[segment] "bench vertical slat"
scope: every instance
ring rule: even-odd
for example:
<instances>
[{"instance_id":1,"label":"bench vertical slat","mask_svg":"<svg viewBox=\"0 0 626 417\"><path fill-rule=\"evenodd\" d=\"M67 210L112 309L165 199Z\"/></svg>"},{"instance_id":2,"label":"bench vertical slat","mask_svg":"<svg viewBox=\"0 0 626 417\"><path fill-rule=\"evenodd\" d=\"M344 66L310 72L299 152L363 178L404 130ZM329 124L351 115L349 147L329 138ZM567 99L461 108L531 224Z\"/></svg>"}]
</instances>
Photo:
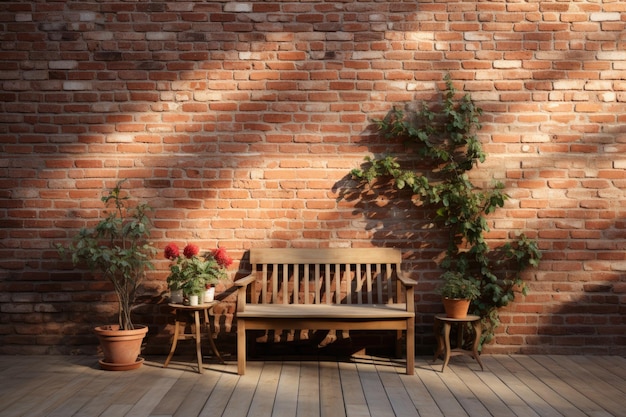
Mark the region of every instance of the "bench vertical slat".
<instances>
[{"instance_id":1,"label":"bench vertical slat","mask_svg":"<svg viewBox=\"0 0 626 417\"><path fill-rule=\"evenodd\" d=\"M364 296L363 292L366 291L366 283L367 279L366 274L362 265L358 265L358 277L359 283L360 293L358 297L358 304L363 304L364 302Z\"/></svg>"},{"instance_id":2,"label":"bench vertical slat","mask_svg":"<svg viewBox=\"0 0 626 417\"><path fill-rule=\"evenodd\" d=\"M356 303L361 305L362 301L362 290L363 280L361 270L361 264L357 264L355 273L354 280L356 287Z\"/></svg>"},{"instance_id":3,"label":"bench vertical slat","mask_svg":"<svg viewBox=\"0 0 626 417\"><path fill-rule=\"evenodd\" d=\"M315 264L314 269L315 294L315 304L321 304L320 295L320 289L321 285L320 278L320 264Z\"/></svg>"},{"instance_id":4,"label":"bench vertical slat","mask_svg":"<svg viewBox=\"0 0 626 417\"><path fill-rule=\"evenodd\" d=\"M383 274L382 276L382 271L381 264L376 264L376 273L375 277L376 287L376 302L379 304L383 304L384 301L383 296L382 289L383 287L382 282L384 278Z\"/></svg>"},{"instance_id":5,"label":"bench vertical slat","mask_svg":"<svg viewBox=\"0 0 626 417\"><path fill-rule=\"evenodd\" d=\"M271 280L272 286L272 303L277 303L278 285L278 266L277 264L273 264L272 271L272 276ZM267 304L267 301L263 301L266 302Z\"/></svg>"},{"instance_id":6,"label":"bench vertical slat","mask_svg":"<svg viewBox=\"0 0 626 417\"><path fill-rule=\"evenodd\" d=\"M350 277L350 270L349 265L343 265L344 269L343 272L344 280L346 284L346 300L347 304L352 304L352 285ZM340 303L340 301L337 302Z\"/></svg>"},{"instance_id":7,"label":"bench vertical slat","mask_svg":"<svg viewBox=\"0 0 626 417\"><path fill-rule=\"evenodd\" d=\"M403 296L401 289L401 283L398 281L396 281L395 289L394 287L392 286L392 291L395 290L395 292L397 297L398 298L394 300L398 303L404 303ZM396 267L399 267L399 265L396 265Z\"/></svg>"},{"instance_id":8,"label":"bench vertical slat","mask_svg":"<svg viewBox=\"0 0 626 417\"><path fill-rule=\"evenodd\" d=\"M283 267L283 304L290 304L291 291L289 289L289 264L284 264Z\"/></svg>"},{"instance_id":9,"label":"bench vertical slat","mask_svg":"<svg viewBox=\"0 0 626 417\"><path fill-rule=\"evenodd\" d=\"M340 303L341 297L341 269L339 264L335 264L334 267L334 277L335 285L334 298L333 303Z\"/></svg>"},{"instance_id":10,"label":"bench vertical slat","mask_svg":"<svg viewBox=\"0 0 626 417\"><path fill-rule=\"evenodd\" d=\"M367 282L367 303L369 304L373 304L373 298L372 289L373 291L372 282L372 271L371 264L367 264L366 266Z\"/></svg>"},{"instance_id":11,"label":"bench vertical slat","mask_svg":"<svg viewBox=\"0 0 626 417\"><path fill-rule=\"evenodd\" d=\"M303 275L304 295L304 304L309 304L310 302L310 283L309 268L309 264L305 264L304 267Z\"/></svg>"},{"instance_id":12,"label":"bench vertical slat","mask_svg":"<svg viewBox=\"0 0 626 417\"><path fill-rule=\"evenodd\" d=\"M393 289L392 273L393 273L391 264L386 264L386 270L385 279L387 286L387 299L389 303L393 303L394 299L393 295L394 287ZM399 303L402 302L399 300L395 300Z\"/></svg>"},{"instance_id":13,"label":"bench vertical slat","mask_svg":"<svg viewBox=\"0 0 626 417\"><path fill-rule=\"evenodd\" d=\"M332 278L331 273L331 269L330 264L326 264L325 266L324 273L324 283L325 303L327 304L331 304L332 302L331 287L331 282Z\"/></svg>"},{"instance_id":14,"label":"bench vertical slat","mask_svg":"<svg viewBox=\"0 0 626 417\"><path fill-rule=\"evenodd\" d=\"M299 304L300 300L299 296L300 292L299 286L300 286L299 264L295 264L294 266L293 279L293 303L295 304Z\"/></svg>"},{"instance_id":15,"label":"bench vertical slat","mask_svg":"<svg viewBox=\"0 0 626 417\"><path fill-rule=\"evenodd\" d=\"M267 299L267 287L268 283L267 278L268 267L265 263L262 266L261 297L260 299L261 303L265 303ZM257 297L256 293L253 293L254 303L257 303ZM254 268L257 265L253 265Z\"/></svg>"}]
</instances>

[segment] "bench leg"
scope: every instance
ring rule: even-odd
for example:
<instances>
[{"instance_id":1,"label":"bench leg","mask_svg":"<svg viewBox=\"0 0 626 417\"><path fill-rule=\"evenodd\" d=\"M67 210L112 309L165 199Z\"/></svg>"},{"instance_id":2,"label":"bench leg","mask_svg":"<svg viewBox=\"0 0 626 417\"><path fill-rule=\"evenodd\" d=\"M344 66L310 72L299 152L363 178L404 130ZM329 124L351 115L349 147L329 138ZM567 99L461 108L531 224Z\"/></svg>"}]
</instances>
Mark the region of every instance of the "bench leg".
<instances>
[{"instance_id":1,"label":"bench leg","mask_svg":"<svg viewBox=\"0 0 626 417\"><path fill-rule=\"evenodd\" d=\"M407 321L407 332L406 339L407 337L406 346L406 357L407 355L406 364L406 371L407 375L414 375L415 361L415 320L416 319L412 318Z\"/></svg>"},{"instance_id":2,"label":"bench leg","mask_svg":"<svg viewBox=\"0 0 626 417\"><path fill-rule=\"evenodd\" d=\"M246 335L245 320L239 319L237 321L237 357L238 375L245 375L246 361Z\"/></svg>"}]
</instances>

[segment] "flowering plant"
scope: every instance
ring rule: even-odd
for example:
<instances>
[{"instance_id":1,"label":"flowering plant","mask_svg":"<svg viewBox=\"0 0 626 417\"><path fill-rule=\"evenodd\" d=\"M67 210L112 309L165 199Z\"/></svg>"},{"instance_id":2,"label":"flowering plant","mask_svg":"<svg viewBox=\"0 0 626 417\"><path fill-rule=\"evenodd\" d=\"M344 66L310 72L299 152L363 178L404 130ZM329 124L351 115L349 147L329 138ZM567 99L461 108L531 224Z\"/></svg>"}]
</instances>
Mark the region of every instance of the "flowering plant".
<instances>
[{"instance_id":1,"label":"flowering plant","mask_svg":"<svg viewBox=\"0 0 626 417\"><path fill-rule=\"evenodd\" d=\"M182 254L176 244L170 243L165 247L164 254L166 258L172 261L170 268L170 274L167 279L168 287L173 290L182 289L187 295L196 295L201 293L209 286L227 277L226 270L232 263L232 259L227 254L225 248L219 248L200 256L198 246L191 244L187 244L184 248Z\"/></svg>"}]
</instances>

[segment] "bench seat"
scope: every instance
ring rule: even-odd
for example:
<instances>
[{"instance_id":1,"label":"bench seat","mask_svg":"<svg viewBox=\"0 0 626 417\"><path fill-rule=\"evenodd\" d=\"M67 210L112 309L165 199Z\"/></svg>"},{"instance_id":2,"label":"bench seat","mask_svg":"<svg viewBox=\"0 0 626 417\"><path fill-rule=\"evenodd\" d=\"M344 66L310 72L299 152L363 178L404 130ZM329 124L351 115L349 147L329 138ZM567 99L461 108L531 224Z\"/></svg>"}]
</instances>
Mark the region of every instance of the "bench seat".
<instances>
[{"instance_id":1,"label":"bench seat","mask_svg":"<svg viewBox=\"0 0 626 417\"><path fill-rule=\"evenodd\" d=\"M414 313L407 312L406 308L406 304L380 305L322 305L310 304L306 305L302 304L296 305L290 304L286 305L264 304L259 304L255 305L247 305L245 311L237 314L239 318L250 318L262 321L264 317L268 319L285 318L304 319L347 320L351 319L358 320L368 319L366 320L381 321L403 319L414 317ZM309 327L298 327L301 328L311 328Z\"/></svg>"}]
</instances>

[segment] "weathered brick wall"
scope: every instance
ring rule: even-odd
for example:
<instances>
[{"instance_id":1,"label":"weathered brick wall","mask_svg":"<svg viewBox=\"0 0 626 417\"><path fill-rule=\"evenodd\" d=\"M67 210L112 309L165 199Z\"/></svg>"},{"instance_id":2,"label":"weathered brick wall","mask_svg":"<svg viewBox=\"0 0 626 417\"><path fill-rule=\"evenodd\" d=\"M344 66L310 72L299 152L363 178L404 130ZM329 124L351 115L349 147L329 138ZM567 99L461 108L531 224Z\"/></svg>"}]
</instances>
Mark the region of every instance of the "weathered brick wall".
<instances>
[{"instance_id":1,"label":"weathered brick wall","mask_svg":"<svg viewBox=\"0 0 626 417\"><path fill-rule=\"evenodd\" d=\"M511 197L505 208L491 217L493 243L522 231L538 239L545 255L539 269L525 274L532 291L503 312L497 339L488 352L626 353L625 321L626 281L625 165L626 46L623 39L626 3L607 1L556 2L360 1L54 1L0 2L0 353L89 352L95 348L90 326L110 321L114 305L109 286L61 262L51 244L66 241L81 227L97 221L103 189L126 177L134 195L144 198L154 207L154 240L161 249L170 241L195 243L206 249L224 245L237 260L233 278L246 272L245 250L262 246L396 246L406 249L406 268L417 278L418 344L425 352L432 348L431 317L442 309L433 290L439 273L434 260L445 246L417 211L384 195L353 194L340 201L339 195L354 192L347 173L367 155L398 149L371 135L371 119L382 116L394 105L437 98L446 73L484 109L482 138L490 157L475 176L485 182L503 180ZM147 282L139 320L151 325L149 344L154 352L166 349L171 328L162 298L168 264L160 257ZM220 306L220 339L229 341L234 306L227 302Z\"/></svg>"}]
</instances>

